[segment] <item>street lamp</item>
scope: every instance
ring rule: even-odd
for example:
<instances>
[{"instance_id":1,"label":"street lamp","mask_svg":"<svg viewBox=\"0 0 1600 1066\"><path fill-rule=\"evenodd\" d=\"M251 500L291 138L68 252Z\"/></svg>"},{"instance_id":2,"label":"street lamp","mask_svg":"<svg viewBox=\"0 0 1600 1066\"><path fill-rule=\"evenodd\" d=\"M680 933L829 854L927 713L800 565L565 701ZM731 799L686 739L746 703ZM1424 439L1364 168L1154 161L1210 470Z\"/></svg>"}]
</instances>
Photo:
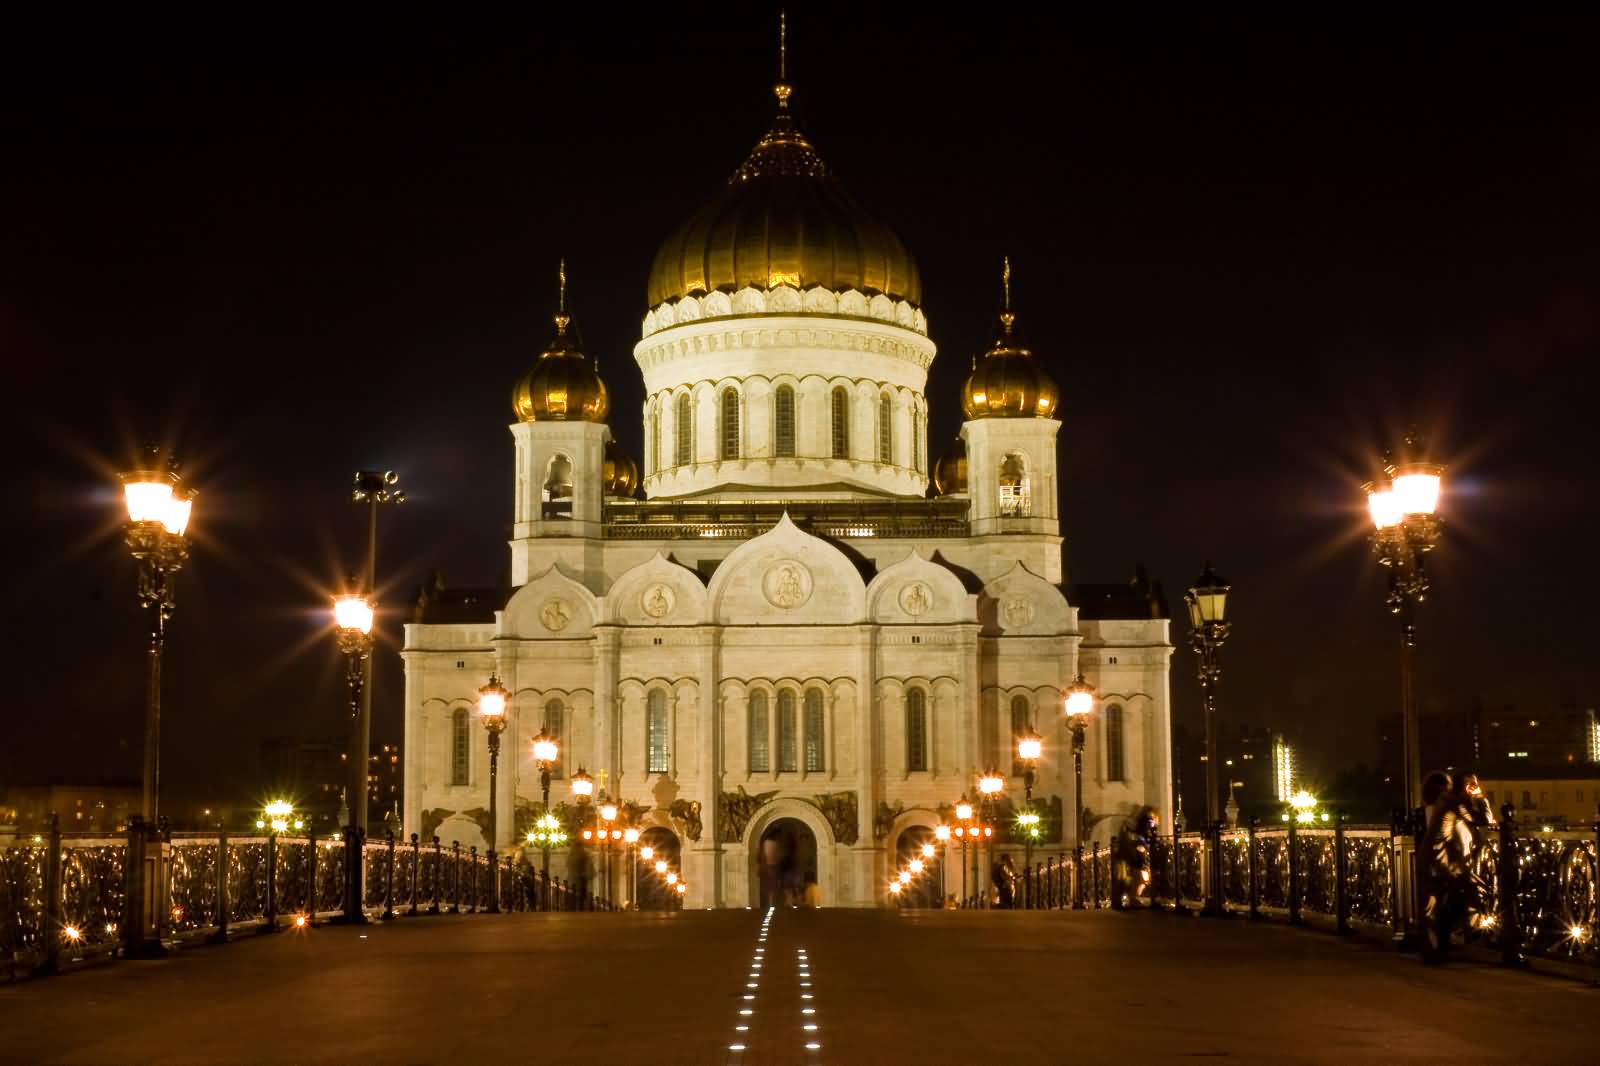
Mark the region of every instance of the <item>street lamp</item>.
<instances>
[{"instance_id":1,"label":"street lamp","mask_svg":"<svg viewBox=\"0 0 1600 1066\"><path fill-rule=\"evenodd\" d=\"M1387 607L1401 622L1401 682L1404 758L1403 783L1405 801L1412 810L1421 805L1421 759L1414 688L1415 615L1431 586L1424 565L1426 554L1437 545L1443 526L1436 514L1442 490L1443 466L1429 460L1420 436L1413 430L1407 434L1398 454L1385 456L1382 477L1363 486L1374 527L1372 541L1379 563L1388 569Z\"/></svg>"},{"instance_id":2,"label":"street lamp","mask_svg":"<svg viewBox=\"0 0 1600 1066\"><path fill-rule=\"evenodd\" d=\"M1227 596L1231 586L1214 572L1208 563L1195 584L1184 594L1190 620L1190 639L1197 656L1198 677L1202 691L1206 738L1206 830L1208 870L1204 916L1219 916L1225 913L1221 899L1219 758L1217 749L1215 691L1220 679L1219 652L1229 633L1230 625L1225 616Z\"/></svg>"},{"instance_id":3,"label":"street lamp","mask_svg":"<svg viewBox=\"0 0 1600 1066\"><path fill-rule=\"evenodd\" d=\"M501 734L507 726L508 699L510 695L493 671L489 680L478 692L479 713L487 732L490 757L489 798L489 845L487 853L489 869L496 872L497 822L497 767ZM489 913L500 913L498 874L491 873L492 888Z\"/></svg>"},{"instance_id":4,"label":"street lamp","mask_svg":"<svg viewBox=\"0 0 1600 1066\"><path fill-rule=\"evenodd\" d=\"M978 786L980 794L979 816L984 837L988 839L987 861L992 881L992 873L994 865L992 826L996 800L1004 788L1005 780L997 770L991 768L979 779ZM989 906L989 893L987 883L982 888L985 909Z\"/></svg>"},{"instance_id":5,"label":"street lamp","mask_svg":"<svg viewBox=\"0 0 1600 1066\"><path fill-rule=\"evenodd\" d=\"M373 682L371 655L363 662L361 696L353 732L350 760L351 783L350 788L352 825L365 837L368 824L370 734ZM367 551L362 589L368 597L375 597L376 536L378 507L382 504L399 504L406 500L405 492L397 489L398 475L391 471L358 470L353 477L352 502L368 504Z\"/></svg>"},{"instance_id":6,"label":"street lamp","mask_svg":"<svg viewBox=\"0 0 1600 1066\"><path fill-rule=\"evenodd\" d=\"M638 842L640 838L640 831L635 827L629 827L624 830L623 840L630 850L629 870L631 871L630 902L631 909L638 910Z\"/></svg>"},{"instance_id":7,"label":"street lamp","mask_svg":"<svg viewBox=\"0 0 1600 1066\"><path fill-rule=\"evenodd\" d=\"M1075 883L1072 909L1084 909L1082 865L1083 851L1083 756L1086 728L1096 706L1096 693L1080 672L1066 692L1063 707L1066 724L1070 732L1075 777L1074 814Z\"/></svg>"},{"instance_id":8,"label":"street lamp","mask_svg":"<svg viewBox=\"0 0 1600 1066\"><path fill-rule=\"evenodd\" d=\"M601 848L601 860L603 865L604 889L604 897L608 903L613 902L612 866L610 848L620 841L623 835L621 830L612 825L618 817L618 807L614 800L602 796L597 806L597 816L596 835Z\"/></svg>"},{"instance_id":9,"label":"street lamp","mask_svg":"<svg viewBox=\"0 0 1600 1066\"><path fill-rule=\"evenodd\" d=\"M143 772L139 840L136 856L130 853L129 860L140 873L133 880L137 897L130 909L135 916L126 931L130 953L160 954L160 915L164 912L161 856L147 856L145 842L160 833L159 780L161 670L167 624L175 607L175 576L188 558L186 532L196 491L183 485L173 459L162 470L158 450L152 448L145 468L121 474L127 519L124 529L126 543L138 567L138 596L141 607L151 609L148 646Z\"/></svg>"},{"instance_id":10,"label":"street lamp","mask_svg":"<svg viewBox=\"0 0 1600 1066\"><path fill-rule=\"evenodd\" d=\"M350 717L353 734L360 715L366 672L372 643L371 632L374 616L372 604L359 590L360 586L351 578L348 592L334 598L333 605L338 647L346 658ZM345 900L343 922L361 924L366 920L362 910L364 865L361 859L360 831L353 815L350 824L343 827L345 838ZM363 805L366 795L366 760L362 757L359 761L362 773L360 800L351 806ZM355 762L365 749L352 745L348 758Z\"/></svg>"},{"instance_id":11,"label":"street lamp","mask_svg":"<svg viewBox=\"0 0 1600 1066\"><path fill-rule=\"evenodd\" d=\"M590 803L594 792L594 780L581 765L571 780L571 791L580 807ZM586 827L579 833L579 873L587 882L587 857L583 854L582 847L583 842L592 839L592 831ZM578 818L579 825L584 820L581 811Z\"/></svg>"},{"instance_id":12,"label":"street lamp","mask_svg":"<svg viewBox=\"0 0 1600 1066\"><path fill-rule=\"evenodd\" d=\"M1031 866L1031 847L1039 832L1040 817L1031 808L1031 793L1036 777L1036 764L1042 754L1042 739L1028 723L1017 739L1017 756L1024 769L1023 777L1025 793L1024 810L1017 816L1017 822L1022 831L1024 842L1024 875L1023 884L1025 889L1031 884L1026 872Z\"/></svg>"},{"instance_id":13,"label":"street lamp","mask_svg":"<svg viewBox=\"0 0 1600 1066\"><path fill-rule=\"evenodd\" d=\"M553 767L558 763L560 753L559 740L548 733L546 726L541 726L541 730L533 739L532 746L534 758L539 771L542 795L543 817L549 816L550 787ZM542 862L542 875L548 884L550 849L545 847Z\"/></svg>"}]
</instances>

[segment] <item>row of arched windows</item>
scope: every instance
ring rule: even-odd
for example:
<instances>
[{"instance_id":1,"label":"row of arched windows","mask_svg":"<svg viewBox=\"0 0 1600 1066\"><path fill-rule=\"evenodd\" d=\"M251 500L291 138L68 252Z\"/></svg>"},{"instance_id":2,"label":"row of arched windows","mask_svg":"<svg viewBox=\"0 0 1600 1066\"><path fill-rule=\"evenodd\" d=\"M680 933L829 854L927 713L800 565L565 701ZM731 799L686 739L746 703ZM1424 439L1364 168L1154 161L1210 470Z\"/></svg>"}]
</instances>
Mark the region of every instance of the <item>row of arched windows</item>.
<instances>
[{"instance_id":1,"label":"row of arched windows","mask_svg":"<svg viewBox=\"0 0 1600 1066\"><path fill-rule=\"evenodd\" d=\"M459 707L452 713L451 722L449 783L453 786L464 786L470 784L470 750L472 731L471 712L465 707ZM565 714L565 707L560 699L552 698L545 702L542 726L545 732L558 741L562 740ZM551 768L553 776L562 777L560 764Z\"/></svg>"},{"instance_id":2,"label":"row of arched windows","mask_svg":"<svg viewBox=\"0 0 1600 1066\"><path fill-rule=\"evenodd\" d=\"M819 772L825 769L825 702L822 690L813 688L806 691L803 698L803 724L797 712L795 691L787 689L779 690L776 696L776 772L799 772L803 750L805 772ZM772 712L766 691L757 690L750 694L748 705L748 765L751 773L772 773L774 761Z\"/></svg>"},{"instance_id":3,"label":"row of arched windows","mask_svg":"<svg viewBox=\"0 0 1600 1066\"><path fill-rule=\"evenodd\" d=\"M795 389L788 385L780 385L774 390L773 451L776 458L796 457L797 418ZM735 460L741 457L741 397L736 389L727 386L721 393L718 402L719 417L718 456L720 460ZM829 395L830 457L840 459L850 458L850 394L844 386L836 386ZM684 466L694 462L694 405L688 392L678 394L674 401L674 426L673 457L675 465ZM880 463L892 464L894 455L893 426L893 401L890 393L884 392L879 396L877 418L877 458ZM651 412L649 430L652 456L658 469L668 465L662 461L660 409ZM914 413L912 420L914 466L919 473L923 470L921 414Z\"/></svg>"},{"instance_id":4,"label":"row of arched windows","mask_svg":"<svg viewBox=\"0 0 1600 1066\"><path fill-rule=\"evenodd\" d=\"M1120 705L1111 703L1102 710L1105 741L1106 781L1126 781L1125 731L1125 711ZM1011 721L1013 764L1012 776L1022 776L1026 767L1015 757L1018 739L1025 733L1032 731L1032 705L1026 696L1014 696L1011 702Z\"/></svg>"}]
</instances>

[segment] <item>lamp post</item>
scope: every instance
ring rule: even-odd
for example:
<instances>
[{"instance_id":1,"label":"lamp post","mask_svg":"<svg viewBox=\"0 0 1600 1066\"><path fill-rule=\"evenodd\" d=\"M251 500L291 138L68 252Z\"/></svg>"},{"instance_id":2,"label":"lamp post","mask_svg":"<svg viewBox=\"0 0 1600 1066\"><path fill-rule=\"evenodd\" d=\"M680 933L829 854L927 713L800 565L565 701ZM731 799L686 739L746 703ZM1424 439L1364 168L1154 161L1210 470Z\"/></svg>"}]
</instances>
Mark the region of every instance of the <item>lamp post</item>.
<instances>
[{"instance_id":1,"label":"lamp post","mask_svg":"<svg viewBox=\"0 0 1600 1066\"><path fill-rule=\"evenodd\" d=\"M1221 900L1219 763L1216 734L1216 706L1215 691L1220 679L1219 653L1231 627L1224 614L1230 585L1216 574L1208 563L1195 584L1185 594L1190 620L1190 639L1197 656L1198 677L1202 691L1206 737L1206 837L1207 859L1206 900L1201 913L1205 916L1220 916L1225 913Z\"/></svg>"},{"instance_id":2,"label":"lamp post","mask_svg":"<svg viewBox=\"0 0 1600 1066\"><path fill-rule=\"evenodd\" d=\"M559 740L548 734L546 726L541 726L541 730L535 737L532 744L535 761L540 773L543 809L541 815L541 822L549 816L549 799L552 769L559 759ZM542 863L542 875L548 882L549 868L549 847L544 849Z\"/></svg>"},{"instance_id":3,"label":"lamp post","mask_svg":"<svg viewBox=\"0 0 1600 1066\"><path fill-rule=\"evenodd\" d=\"M1017 820L1024 839L1024 887L1031 884L1027 871L1031 869L1031 851L1032 845L1039 832L1039 817L1031 808L1031 794L1036 775L1036 764L1042 754L1042 739L1029 724L1019 736L1017 742L1018 761L1022 764L1025 795L1024 808Z\"/></svg>"},{"instance_id":4,"label":"lamp post","mask_svg":"<svg viewBox=\"0 0 1600 1066\"><path fill-rule=\"evenodd\" d=\"M608 903L613 901L610 848L622 841L623 831L613 826L618 816L618 808L615 802L602 795L596 807L596 820L593 829L584 829L582 835L585 839L594 838L600 848L599 861L603 868L604 890L603 897Z\"/></svg>"},{"instance_id":5,"label":"lamp post","mask_svg":"<svg viewBox=\"0 0 1600 1066\"><path fill-rule=\"evenodd\" d=\"M581 765L571 780L571 790L580 809L578 820L580 825L584 819L582 809L591 802L594 790L594 780ZM586 827L578 835L577 845L580 850L580 873L587 882L587 858L582 849L583 842L592 838L592 832Z\"/></svg>"},{"instance_id":6,"label":"lamp post","mask_svg":"<svg viewBox=\"0 0 1600 1066\"><path fill-rule=\"evenodd\" d=\"M499 913L499 888L496 864L498 835L497 812L497 767L501 734L506 727L509 693L500 682L496 674L492 673L488 683L479 690L479 713L487 732L490 758L489 793L489 843L487 857L493 885L489 913Z\"/></svg>"},{"instance_id":7,"label":"lamp post","mask_svg":"<svg viewBox=\"0 0 1600 1066\"><path fill-rule=\"evenodd\" d=\"M993 855L994 847L992 831L994 805L998 796L1004 788L1004 779L997 770L991 769L979 778L980 806L980 819L983 836L988 841L987 858L991 884L995 862ZM983 886L984 907L989 908L989 884Z\"/></svg>"},{"instance_id":8,"label":"lamp post","mask_svg":"<svg viewBox=\"0 0 1600 1066\"><path fill-rule=\"evenodd\" d=\"M1084 909L1082 865L1083 851L1082 843L1083 827L1083 756L1086 728L1096 706L1095 689L1088 684L1080 672L1068 689L1063 706L1066 724L1070 731L1075 783L1074 800L1074 834L1075 868L1073 909Z\"/></svg>"},{"instance_id":9,"label":"lamp post","mask_svg":"<svg viewBox=\"0 0 1600 1066\"><path fill-rule=\"evenodd\" d=\"M159 853L147 855L146 842L160 836L159 783L161 672L167 624L175 607L174 577L187 559L188 545L186 534L195 492L182 484L175 459L162 470L157 450L152 448L145 468L122 474L127 521L124 528L125 541L138 567L137 593L141 607L150 610L149 621L141 809L136 839L138 855L130 855L130 885L137 898L129 903L134 918L126 931L129 954L161 954L160 927L164 909L161 879L164 866Z\"/></svg>"},{"instance_id":10,"label":"lamp post","mask_svg":"<svg viewBox=\"0 0 1600 1066\"><path fill-rule=\"evenodd\" d=\"M1401 622L1401 687L1404 760L1403 775L1404 802L1413 810L1421 805L1421 759L1414 687L1414 662L1416 613L1431 586L1424 566L1425 556L1437 545L1443 526L1436 514L1442 488L1443 466L1428 460L1422 439L1414 430L1407 434L1398 453L1385 456L1381 478L1363 486L1374 527L1372 542L1379 563L1388 569L1387 607Z\"/></svg>"},{"instance_id":11,"label":"lamp post","mask_svg":"<svg viewBox=\"0 0 1600 1066\"><path fill-rule=\"evenodd\" d=\"M636 849L633 865L633 879L634 909L639 911L639 864L652 864L654 857L654 847L641 844Z\"/></svg>"},{"instance_id":12,"label":"lamp post","mask_svg":"<svg viewBox=\"0 0 1600 1066\"><path fill-rule=\"evenodd\" d=\"M349 788L352 824L364 839L368 823L370 732L373 682L372 661L369 653L362 666L361 696L351 742L350 763L351 782ZM363 589L370 602L375 601L375 576L377 511L380 504L405 502L405 492L394 488L399 478L394 472L362 470L355 473L352 501L368 505L367 549Z\"/></svg>"},{"instance_id":13,"label":"lamp post","mask_svg":"<svg viewBox=\"0 0 1600 1066\"><path fill-rule=\"evenodd\" d=\"M350 717L353 728L359 718L368 666L370 662L371 635L374 613L372 605L352 579L349 591L334 599L334 615L339 650L346 656ZM362 832L352 814L349 824L343 827L345 836L345 900L343 921L352 924L365 923L365 916L362 907L364 865L362 861ZM361 795L365 795L365 778Z\"/></svg>"},{"instance_id":14,"label":"lamp post","mask_svg":"<svg viewBox=\"0 0 1600 1066\"><path fill-rule=\"evenodd\" d=\"M640 831L635 827L626 827L623 832L623 841L629 850L630 891L629 900L629 909L638 910L638 898L637 869L638 863L637 854Z\"/></svg>"},{"instance_id":15,"label":"lamp post","mask_svg":"<svg viewBox=\"0 0 1600 1066\"><path fill-rule=\"evenodd\" d=\"M964 908L970 898L967 881L967 852L970 846L975 846L976 842L973 829L973 807L965 792L956 804L955 813L958 823L954 831L962 846L962 904ZM972 877L975 888L978 876L976 853L972 859Z\"/></svg>"}]
</instances>

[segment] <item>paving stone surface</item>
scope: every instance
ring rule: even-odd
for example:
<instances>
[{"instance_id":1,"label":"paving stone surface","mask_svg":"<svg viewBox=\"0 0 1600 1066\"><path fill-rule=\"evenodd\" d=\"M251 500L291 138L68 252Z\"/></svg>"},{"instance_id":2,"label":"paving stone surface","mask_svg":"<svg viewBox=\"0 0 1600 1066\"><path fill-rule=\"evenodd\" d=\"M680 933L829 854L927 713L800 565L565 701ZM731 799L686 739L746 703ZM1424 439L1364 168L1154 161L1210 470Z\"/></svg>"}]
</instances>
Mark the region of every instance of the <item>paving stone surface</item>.
<instances>
[{"instance_id":1,"label":"paving stone surface","mask_svg":"<svg viewBox=\"0 0 1600 1066\"><path fill-rule=\"evenodd\" d=\"M360 929L327 927L187 949L159 962L126 961L0 988L0 1062L93 1064L376 1063L720 1064L972 1063L1138 1063L1204 1059L1238 1062L1593 1062L1600 1042L1600 987L1467 961L1434 969L1370 943L1292 929L1148 914L779 910L700 913L440 916Z\"/></svg>"}]
</instances>

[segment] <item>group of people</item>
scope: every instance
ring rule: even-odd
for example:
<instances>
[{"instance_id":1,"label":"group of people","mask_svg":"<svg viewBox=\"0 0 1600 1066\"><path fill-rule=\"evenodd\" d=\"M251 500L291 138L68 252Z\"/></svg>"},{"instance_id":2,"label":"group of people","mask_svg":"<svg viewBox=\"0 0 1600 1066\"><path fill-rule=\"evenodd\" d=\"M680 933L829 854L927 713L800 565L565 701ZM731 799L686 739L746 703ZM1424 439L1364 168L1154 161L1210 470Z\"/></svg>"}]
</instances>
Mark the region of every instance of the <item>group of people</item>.
<instances>
[{"instance_id":1,"label":"group of people","mask_svg":"<svg viewBox=\"0 0 1600 1066\"><path fill-rule=\"evenodd\" d=\"M1425 777L1422 790L1425 818L1423 857L1425 861L1423 960L1432 964L1442 961L1449 949L1457 927L1469 932L1487 897L1487 887L1477 871L1477 857L1496 821L1476 775L1468 771L1457 771L1453 778L1440 770Z\"/></svg>"}]
</instances>

